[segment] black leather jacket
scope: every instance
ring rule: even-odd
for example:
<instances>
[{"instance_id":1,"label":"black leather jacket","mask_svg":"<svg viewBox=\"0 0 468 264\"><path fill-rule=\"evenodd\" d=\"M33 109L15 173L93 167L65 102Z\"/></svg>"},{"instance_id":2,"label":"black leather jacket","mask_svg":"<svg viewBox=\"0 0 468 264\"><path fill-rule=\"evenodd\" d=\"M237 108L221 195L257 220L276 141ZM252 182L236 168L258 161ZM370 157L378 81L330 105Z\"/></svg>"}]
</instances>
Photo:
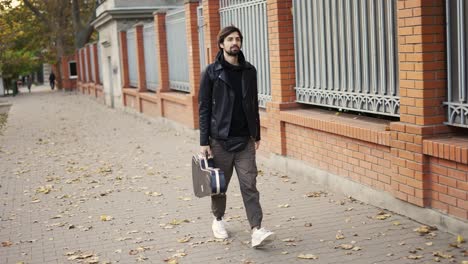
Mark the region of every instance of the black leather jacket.
<instances>
[{"instance_id":1,"label":"black leather jacket","mask_svg":"<svg viewBox=\"0 0 468 264\"><path fill-rule=\"evenodd\" d=\"M226 74L220 61L220 56L224 56L221 50L216 57L216 61L207 66L201 77L199 97L199 118L200 140L200 146L209 146L209 138L220 139L227 139L229 135L235 94L234 90L227 81ZM260 124L257 88L257 73L255 67L245 60L244 56L241 51L238 56L239 62L243 67L242 82L242 91L243 97L242 104L249 128L250 136L257 141L260 140Z\"/></svg>"}]
</instances>

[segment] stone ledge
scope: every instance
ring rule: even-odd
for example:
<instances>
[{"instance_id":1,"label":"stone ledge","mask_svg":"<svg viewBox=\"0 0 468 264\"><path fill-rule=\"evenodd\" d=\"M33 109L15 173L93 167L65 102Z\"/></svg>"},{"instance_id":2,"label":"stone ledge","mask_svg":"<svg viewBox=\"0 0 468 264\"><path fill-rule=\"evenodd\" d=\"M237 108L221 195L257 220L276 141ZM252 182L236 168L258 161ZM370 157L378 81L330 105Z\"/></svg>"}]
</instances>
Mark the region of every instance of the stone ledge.
<instances>
[{"instance_id":1,"label":"stone ledge","mask_svg":"<svg viewBox=\"0 0 468 264\"><path fill-rule=\"evenodd\" d=\"M451 137L425 139L423 142L423 154L452 161L464 164L468 164L468 137L456 136Z\"/></svg>"},{"instance_id":2,"label":"stone ledge","mask_svg":"<svg viewBox=\"0 0 468 264\"><path fill-rule=\"evenodd\" d=\"M161 92L160 95L161 99L177 103L185 105L188 105L192 99L192 95L190 94L183 93L177 92L168 91L166 92Z\"/></svg>"},{"instance_id":3,"label":"stone ledge","mask_svg":"<svg viewBox=\"0 0 468 264\"><path fill-rule=\"evenodd\" d=\"M12 104L7 102L0 102L0 114L6 114L8 113L10 108Z\"/></svg>"},{"instance_id":4,"label":"stone ledge","mask_svg":"<svg viewBox=\"0 0 468 264\"><path fill-rule=\"evenodd\" d=\"M342 113L337 115L333 112L317 109L294 109L279 112L280 120L284 122L299 125L304 127L326 132L351 138L386 146L390 146L391 135L390 130L390 121Z\"/></svg>"}]
</instances>

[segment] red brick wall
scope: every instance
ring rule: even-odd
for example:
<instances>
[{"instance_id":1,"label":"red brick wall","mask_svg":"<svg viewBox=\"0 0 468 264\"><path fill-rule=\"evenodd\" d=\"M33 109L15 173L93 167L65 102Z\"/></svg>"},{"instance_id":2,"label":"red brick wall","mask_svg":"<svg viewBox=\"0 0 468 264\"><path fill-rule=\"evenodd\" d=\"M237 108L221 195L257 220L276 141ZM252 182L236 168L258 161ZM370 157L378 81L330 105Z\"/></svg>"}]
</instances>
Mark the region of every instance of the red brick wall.
<instances>
[{"instance_id":1,"label":"red brick wall","mask_svg":"<svg viewBox=\"0 0 468 264\"><path fill-rule=\"evenodd\" d=\"M159 79L158 82L159 83L158 92L163 92L169 90L169 81L168 62L166 33L165 20L165 13L156 13L154 16L154 25L156 37L157 53L159 55L158 62Z\"/></svg>"},{"instance_id":2,"label":"red brick wall","mask_svg":"<svg viewBox=\"0 0 468 264\"><path fill-rule=\"evenodd\" d=\"M63 57L62 56L61 62L61 66L60 64L62 75L62 88L66 90L71 90L76 89L77 85L77 80L75 79L70 79L70 75L69 62L72 61L77 61L76 55L75 54L67 56Z\"/></svg>"},{"instance_id":3,"label":"red brick wall","mask_svg":"<svg viewBox=\"0 0 468 264\"><path fill-rule=\"evenodd\" d=\"M92 46L91 44L87 44L85 47L85 53L86 59L88 66L87 68L88 76L87 82L93 82L92 77L91 59L91 51L90 51Z\"/></svg>"},{"instance_id":4,"label":"red brick wall","mask_svg":"<svg viewBox=\"0 0 468 264\"><path fill-rule=\"evenodd\" d=\"M204 30L205 34L205 54L206 56L205 61L209 64L213 62L215 57L219 50L216 37L220 29L219 0L203 0L203 13L204 21L206 26Z\"/></svg>"},{"instance_id":5,"label":"red brick wall","mask_svg":"<svg viewBox=\"0 0 468 264\"><path fill-rule=\"evenodd\" d=\"M315 167L369 186L379 190L390 191L392 178L391 165L392 158L389 147L346 137L316 130L293 124L285 123L285 130L286 140L285 155L300 160L302 160Z\"/></svg>"},{"instance_id":6,"label":"red brick wall","mask_svg":"<svg viewBox=\"0 0 468 264\"><path fill-rule=\"evenodd\" d=\"M187 106L176 102L173 102L168 100L164 100L163 102L164 112L164 116L169 119L176 121L183 124L187 124L191 122L190 114L187 113Z\"/></svg>"},{"instance_id":7,"label":"red brick wall","mask_svg":"<svg viewBox=\"0 0 468 264\"><path fill-rule=\"evenodd\" d=\"M468 165L463 164L439 158L431 157L429 169L430 169L429 185L431 192L429 205L434 208L446 213L459 217L463 219L468 219Z\"/></svg>"},{"instance_id":8,"label":"red brick wall","mask_svg":"<svg viewBox=\"0 0 468 264\"><path fill-rule=\"evenodd\" d=\"M98 56L98 46L97 48L98 43L94 43L91 47L92 50L93 48L93 56L92 60L94 61L95 68L94 66L95 82L97 84L102 84L102 82L99 77L99 69L100 71Z\"/></svg>"},{"instance_id":9,"label":"red brick wall","mask_svg":"<svg viewBox=\"0 0 468 264\"><path fill-rule=\"evenodd\" d=\"M269 38L270 66L271 89L272 101L267 104L267 112L269 116L268 137L264 137L269 143L270 151L277 154L285 155L286 151L286 146L285 123L279 117L281 110L297 107L294 102L295 98L295 93L294 89L295 81L294 35L293 18L291 13L292 1L272 0L267 3L268 30Z\"/></svg>"},{"instance_id":10,"label":"red brick wall","mask_svg":"<svg viewBox=\"0 0 468 264\"><path fill-rule=\"evenodd\" d=\"M400 120L403 122L420 125L438 125L443 123L446 119L442 104L446 97L446 86L445 20L444 9L445 1L441 0L418 1L412 0L398 0L398 33L400 68L400 89L401 99Z\"/></svg>"},{"instance_id":11,"label":"red brick wall","mask_svg":"<svg viewBox=\"0 0 468 264\"><path fill-rule=\"evenodd\" d=\"M147 101L148 100L143 100L142 99L141 104L142 113L149 115L147 116L155 117L159 117L161 116L160 107L157 102Z\"/></svg>"}]
</instances>

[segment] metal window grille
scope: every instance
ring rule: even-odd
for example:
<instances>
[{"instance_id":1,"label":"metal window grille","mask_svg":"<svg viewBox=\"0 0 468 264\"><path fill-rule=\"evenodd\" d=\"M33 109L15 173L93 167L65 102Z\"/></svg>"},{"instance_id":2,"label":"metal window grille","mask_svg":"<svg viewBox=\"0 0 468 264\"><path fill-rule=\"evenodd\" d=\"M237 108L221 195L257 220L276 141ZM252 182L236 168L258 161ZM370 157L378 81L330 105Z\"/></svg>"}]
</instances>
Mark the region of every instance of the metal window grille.
<instances>
[{"instance_id":1,"label":"metal window grille","mask_svg":"<svg viewBox=\"0 0 468 264\"><path fill-rule=\"evenodd\" d=\"M205 40L204 35L204 28L205 24L204 23L203 10L202 6L197 7L198 27L199 42L200 62L200 68L202 72L207 65L205 49L205 45L204 40Z\"/></svg>"},{"instance_id":2,"label":"metal window grille","mask_svg":"<svg viewBox=\"0 0 468 264\"><path fill-rule=\"evenodd\" d=\"M156 91L158 84L158 73L157 62L156 41L156 37L153 23L149 23L144 25L143 33L144 41L144 53L145 61L146 83L147 89L152 91Z\"/></svg>"},{"instance_id":3,"label":"metal window grille","mask_svg":"<svg viewBox=\"0 0 468 264\"><path fill-rule=\"evenodd\" d=\"M85 79L87 83L88 81L89 83L90 79L88 68L89 66L88 55L88 48L87 46L84 50L84 54L85 74Z\"/></svg>"},{"instance_id":4,"label":"metal window grille","mask_svg":"<svg viewBox=\"0 0 468 264\"><path fill-rule=\"evenodd\" d=\"M187 92L190 92L188 62L188 52L186 36L185 13L185 9L179 9L167 13L166 18L167 48L168 52L169 72L169 83L171 89Z\"/></svg>"},{"instance_id":5,"label":"metal window grille","mask_svg":"<svg viewBox=\"0 0 468 264\"><path fill-rule=\"evenodd\" d=\"M225 27L232 24L239 28L243 34L244 40L242 49L247 61L251 63L257 68L258 90L259 106L265 108L266 102L271 101L270 71L269 58L268 35L268 29L266 9L266 0L220 0L220 7L221 27Z\"/></svg>"},{"instance_id":6,"label":"metal window grille","mask_svg":"<svg viewBox=\"0 0 468 264\"><path fill-rule=\"evenodd\" d=\"M137 87L138 85L137 67L136 40L136 32L135 28L134 28L127 30L127 42L128 64L129 78L130 86L133 87Z\"/></svg>"},{"instance_id":7,"label":"metal window grille","mask_svg":"<svg viewBox=\"0 0 468 264\"><path fill-rule=\"evenodd\" d=\"M102 71L103 71L102 58L101 59L102 53L102 48L100 44L98 42L97 46L98 56L98 62L99 76L99 80L101 84L103 84Z\"/></svg>"},{"instance_id":8,"label":"metal window grille","mask_svg":"<svg viewBox=\"0 0 468 264\"><path fill-rule=\"evenodd\" d=\"M389 116L399 116L398 62L397 58L396 31L396 0L320 0L316 1L302 0L293 1L296 68L296 98L297 102Z\"/></svg>"},{"instance_id":9,"label":"metal window grille","mask_svg":"<svg viewBox=\"0 0 468 264\"><path fill-rule=\"evenodd\" d=\"M467 85L468 79L467 61L468 51L467 41L468 15L468 1L464 0L446 0L447 35L447 53L448 85L448 101L443 103L448 107L448 119L445 124L462 127L468 127L468 89Z\"/></svg>"},{"instance_id":10,"label":"metal window grille","mask_svg":"<svg viewBox=\"0 0 468 264\"><path fill-rule=\"evenodd\" d=\"M95 70L96 64L95 66L94 53L94 45L90 45L90 57L91 73L91 80L92 82L96 82Z\"/></svg>"}]
</instances>

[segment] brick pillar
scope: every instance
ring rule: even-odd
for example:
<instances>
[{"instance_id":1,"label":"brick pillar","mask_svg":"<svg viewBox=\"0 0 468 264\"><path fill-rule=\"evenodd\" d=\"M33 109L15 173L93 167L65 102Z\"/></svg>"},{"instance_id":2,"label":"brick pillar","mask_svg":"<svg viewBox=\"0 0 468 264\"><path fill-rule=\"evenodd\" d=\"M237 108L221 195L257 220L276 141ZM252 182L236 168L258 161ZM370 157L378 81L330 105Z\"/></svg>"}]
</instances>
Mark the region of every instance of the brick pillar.
<instances>
[{"instance_id":1,"label":"brick pillar","mask_svg":"<svg viewBox=\"0 0 468 264\"><path fill-rule=\"evenodd\" d=\"M81 50L77 49L75 51L75 56L77 71L77 81L80 81L81 79L81 69L80 67L81 63L79 53L79 51Z\"/></svg>"},{"instance_id":2,"label":"brick pillar","mask_svg":"<svg viewBox=\"0 0 468 264\"><path fill-rule=\"evenodd\" d=\"M398 34L400 97L400 121L391 124L392 135L391 152L393 156L392 161L392 168L394 175L392 179L392 189L396 197L422 207L427 205L428 173L428 158L422 154L422 142L425 137L448 132L448 128L442 124L446 118L442 105L446 95L445 22L444 0L421 1L407 0L398 0Z\"/></svg>"},{"instance_id":3,"label":"brick pillar","mask_svg":"<svg viewBox=\"0 0 468 264\"><path fill-rule=\"evenodd\" d=\"M292 11L292 0L272 0L267 2L268 29L269 39L270 65L272 101L267 103L267 110L269 117L270 123L268 127L268 140L270 144L270 151L277 154L284 155L286 150L285 147L285 139L284 122L280 121L279 114L282 109L296 107L294 86L295 82L294 34Z\"/></svg>"},{"instance_id":4,"label":"brick pillar","mask_svg":"<svg viewBox=\"0 0 468 264\"><path fill-rule=\"evenodd\" d=\"M81 48L80 51L80 59L82 64L81 64L82 66L81 71L82 75L81 76L81 80L82 82L86 82L85 67L84 52L85 48Z\"/></svg>"},{"instance_id":5,"label":"brick pillar","mask_svg":"<svg viewBox=\"0 0 468 264\"><path fill-rule=\"evenodd\" d=\"M98 46L97 48L98 43L94 43L91 48L93 49L93 57L95 68L94 72L95 74L95 83L97 84L101 84L101 81L99 77L99 68L98 51Z\"/></svg>"},{"instance_id":6,"label":"brick pillar","mask_svg":"<svg viewBox=\"0 0 468 264\"><path fill-rule=\"evenodd\" d=\"M87 82L91 82L92 78L92 72L91 63L91 59L90 52L91 46L92 45L88 44L86 46L86 54L88 70L88 77Z\"/></svg>"},{"instance_id":7,"label":"brick pillar","mask_svg":"<svg viewBox=\"0 0 468 264\"><path fill-rule=\"evenodd\" d=\"M205 52L206 56L205 61L209 64L213 62L217 53L218 53L219 49L217 42L217 34L219 33L220 29L219 1L220 0L203 0L203 14L205 26L204 28L205 38Z\"/></svg>"},{"instance_id":8,"label":"brick pillar","mask_svg":"<svg viewBox=\"0 0 468 264\"><path fill-rule=\"evenodd\" d=\"M191 101L189 106L193 115L191 127L198 128L199 117L198 114L198 102L199 86L201 70L200 69L200 56L199 47L198 24L197 8L199 5L199 0L185 0L186 30L188 50L189 76L190 89Z\"/></svg>"},{"instance_id":9,"label":"brick pillar","mask_svg":"<svg viewBox=\"0 0 468 264\"><path fill-rule=\"evenodd\" d=\"M62 88L66 88L66 84L69 78L68 60L69 58L67 56L63 56L61 59L61 65L62 71L61 69L62 77Z\"/></svg>"},{"instance_id":10,"label":"brick pillar","mask_svg":"<svg viewBox=\"0 0 468 264\"><path fill-rule=\"evenodd\" d=\"M122 69L121 68L122 76L122 88L125 88L130 87L129 80L128 56L127 41L127 35L126 31L121 31L119 36L121 49L120 50L120 54ZM125 96L122 97L125 98Z\"/></svg>"},{"instance_id":11,"label":"brick pillar","mask_svg":"<svg viewBox=\"0 0 468 264\"><path fill-rule=\"evenodd\" d=\"M136 38L136 44L137 64L138 90L139 92L143 92L147 91L146 82L146 74L144 52L143 26L143 24L139 24L135 26Z\"/></svg>"},{"instance_id":12,"label":"brick pillar","mask_svg":"<svg viewBox=\"0 0 468 264\"><path fill-rule=\"evenodd\" d=\"M157 53L159 57L158 63L159 77L159 83L158 92L165 92L169 91L169 82L168 59L167 46L166 33L165 18L166 12L154 12L154 26L155 30L156 38Z\"/></svg>"},{"instance_id":13,"label":"brick pillar","mask_svg":"<svg viewBox=\"0 0 468 264\"><path fill-rule=\"evenodd\" d=\"M188 50L189 76L189 81L191 89L190 92L191 95L198 95L199 90L200 70L200 56L199 47L198 26L197 9L199 0L186 0L185 3L186 25L186 30Z\"/></svg>"}]
</instances>

